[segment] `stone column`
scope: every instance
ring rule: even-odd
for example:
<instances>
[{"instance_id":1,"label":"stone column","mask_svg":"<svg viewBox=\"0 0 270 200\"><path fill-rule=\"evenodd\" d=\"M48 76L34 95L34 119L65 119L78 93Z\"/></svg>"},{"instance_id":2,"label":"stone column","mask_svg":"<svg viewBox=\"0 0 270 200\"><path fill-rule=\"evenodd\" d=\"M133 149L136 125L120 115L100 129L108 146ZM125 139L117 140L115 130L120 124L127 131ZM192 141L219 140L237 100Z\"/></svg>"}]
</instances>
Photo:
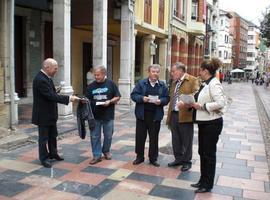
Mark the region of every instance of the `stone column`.
<instances>
[{"instance_id":1,"label":"stone column","mask_svg":"<svg viewBox=\"0 0 270 200\"><path fill-rule=\"evenodd\" d=\"M14 71L14 15L14 0L2 0L0 3L0 60L1 64L0 68L0 82L2 82L0 102L0 124L2 127L14 129L14 125L18 123L18 106L17 101L19 100L17 95L15 92L15 84L14 80L15 76Z\"/></svg>"},{"instance_id":2,"label":"stone column","mask_svg":"<svg viewBox=\"0 0 270 200\"><path fill-rule=\"evenodd\" d=\"M136 40L137 30L134 30L134 33L132 39L132 61L131 66L132 64L132 68L131 71L132 69L131 82L131 88L133 89L135 85L135 56L136 50L135 52L136 46Z\"/></svg>"},{"instance_id":3,"label":"stone column","mask_svg":"<svg viewBox=\"0 0 270 200\"><path fill-rule=\"evenodd\" d=\"M148 67L153 64L153 55L151 55L150 50L150 43L153 43L155 39L155 35L151 34L152 35L149 35L143 38L143 73L142 71L143 77L141 78L144 78L148 77Z\"/></svg>"},{"instance_id":4,"label":"stone column","mask_svg":"<svg viewBox=\"0 0 270 200\"><path fill-rule=\"evenodd\" d=\"M166 60L167 56L167 51L168 39L162 39L161 41L160 39L159 46L159 63L161 67L160 76L159 75L160 80L166 81L166 70L167 62L166 64L167 58Z\"/></svg>"},{"instance_id":5,"label":"stone column","mask_svg":"<svg viewBox=\"0 0 270 200\"><path fill-rule=\"evenodd\" d=\"M121 94L120 104L125 104L129 105L130 103L131 84L132 66L132 52L135 50L131 48L132 46L134 34L133 32L133 28L132 15L129 9L128 4L130 2L123 2L121 8L121 31L120 62L120 77L118 81L119 85L119 89Z\"/></svg>"},{"instance_id":6,"label":"stone column","mask_svg":"<svg viewBox=\"0 0 270 200\"><path fill-rule=\"evenodd\" d=\"M70 28L71 30L70 21L70 6L71 8L70 0L54 0L53 3L53 54L58 63L59 67L58 73L54 79L55 86L56 85L60 84L60 81L64 81L65 83L64 87L62 87L61 94L66 95L70 95L74 92L71 85L71 67L70 48L71 46L70 41L71 39L70 34L71 36ZM63 118L72 117L72 102L68 106L60 104L58 105L59 111L59 117Z\"/></svg>"},{"instance_id":7,"label":"stone column","mask_svg":"<svg viewBox=\"0 0 270 200\"><path fill-rule=\"evenodd\" d=\"M103 65L107 68L107 19L108 5L107 0L94 0L93 3L93 66L102 65Z\"/></svg>"}]
</instances>

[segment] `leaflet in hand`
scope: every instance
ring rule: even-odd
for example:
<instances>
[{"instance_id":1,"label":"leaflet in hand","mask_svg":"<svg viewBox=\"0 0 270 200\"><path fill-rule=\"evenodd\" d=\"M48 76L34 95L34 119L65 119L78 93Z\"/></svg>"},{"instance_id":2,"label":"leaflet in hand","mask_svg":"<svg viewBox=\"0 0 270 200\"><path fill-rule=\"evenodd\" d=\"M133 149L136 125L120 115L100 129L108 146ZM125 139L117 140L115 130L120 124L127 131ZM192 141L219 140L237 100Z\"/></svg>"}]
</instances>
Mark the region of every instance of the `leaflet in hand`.
<instances>
[{"instance_id":1,"label":"leaflet in hand","mask_svg":"<svg viewBox=\"0 0 270 200\"><path fill-rule=\"evenodd\" d=\"M195 103L195 100L193 95L183 94L182 93L179 97L179 100L186 104L190 104Z\"/></svg>"},{"instance_id":2,"label":"leaflet in hand","mask_svg":"<svg viewBox=\"0 0 270 200\"><path fill-rule=\"evenodd\" d=\"M104 102L96 102L96 106L100 105L104 105L106 103Z\"/></svg>"},{"instance_id":3,"label":"leaflet in hand","mask_svg":"<svg viewBox=\"0 0 270 200\"><path fill-rule=\"evenodd\" d=\"M159 99L158 95L150 95L148 96L149 100L149 103L154 103Z\"/></svg>"}]
</instances>

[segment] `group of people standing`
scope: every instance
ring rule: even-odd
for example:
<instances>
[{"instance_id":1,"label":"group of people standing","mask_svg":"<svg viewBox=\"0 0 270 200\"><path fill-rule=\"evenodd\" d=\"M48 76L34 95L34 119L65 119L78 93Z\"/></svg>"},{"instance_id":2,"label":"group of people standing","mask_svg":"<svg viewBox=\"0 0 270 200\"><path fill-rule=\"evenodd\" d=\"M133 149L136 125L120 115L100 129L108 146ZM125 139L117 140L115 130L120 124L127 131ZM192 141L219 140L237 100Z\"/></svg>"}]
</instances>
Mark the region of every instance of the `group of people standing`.
<instances>
[{"instance_id":1,"label":"group of people standing","mask_svg":"<svg viewBox=\"0 0 270 200\"><path fill-rule=\"evenodd\" d=\"M220 82L215 76L216 71L220 68L221 63L216 59L204 61L201 65L200 70L200 80L186 72L186 67L183 63L177 62L171 68L171 76L173 80L169 89L163 81L159 80L160 66L155 64L148 66L148 77L139 81L131 93L131 99L136 103L135 110L136 121L135 142L135 149L136 157L132 164L137 165L143 163L145 159L144 152L147 133L149 137L149 164L159 168L158 157L159 152L158 141L160 128L164 113L164 107L169 103L167 123L172 135L172 147L174 156L174 160L168 164L168 167L182 166L181 169L182 172L188 171L192 166L192 147L194 131L194 123L198 123L199 133L199 150L201 170L201 176L199 182L190 186L197 188L196 192L201 193L211 191L214 182L216 159L216 146L220 134L222 130L223 122L222 116L218 110L223 108L225 104L225 99L223 89ZM32 122L38 126L39 134L39 158L43 167L51 167L50 159L63 160L63 158L58 155L56 142L57 132L56 121L57 123L57 103L67 104L70 102L81 101L81 98L72 95L68 96L57 94L55 88L51 79L57 71L58 67L57 62L53 59L49 58L44 61L43 66L41 70L33 81L33 92L34 96L33 115ZM89 164L92 165L102 161L102 158L109 160L112 158L110 150L114 128L114 113L115 105L120 99L121 95L115 83L106 78L106 68L103 66L98 66L93 68L94 81L87 85L86 96L90 101L91 107L95 121L95 127L90 130L90 134L93 157ZM191 96L194 100L190 102L183 101L180 97L182 94ZM101 136L101 131L103 131L104 140L102 145Z\"/></svg>"}]
</instances>

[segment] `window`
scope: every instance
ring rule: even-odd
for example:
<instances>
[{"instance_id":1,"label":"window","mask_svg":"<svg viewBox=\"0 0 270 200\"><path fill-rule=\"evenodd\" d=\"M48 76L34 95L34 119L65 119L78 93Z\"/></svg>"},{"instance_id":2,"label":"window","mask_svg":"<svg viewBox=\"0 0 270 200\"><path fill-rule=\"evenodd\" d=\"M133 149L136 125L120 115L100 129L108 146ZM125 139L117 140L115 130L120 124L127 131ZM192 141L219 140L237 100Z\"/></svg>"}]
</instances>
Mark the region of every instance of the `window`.
<instances>
[{"instance_id":1,"label":"window","mask_svg":"<svg viewBox=\"0 0 270 200\"><path fill-rule=\"evenodd\" d=\"M219 56L221 59L222 55L222 51L219 51Z\"/></svg>"},{"instance_id":2,"label":"window","mask_svg":"<svg viewBox=\"0 0 270 200\"><path fill-rule=\"evenodd\" d=\"M159 15L158 20L159 24L158 22L159 25L159 28L164 28L164 0L159 0Z\"/></svg>"},{"instance_id":3,"label":"window","mask_svg":"<svg viewBox=\"0 0 270 200\"><path fill-rule=\"evenodd\" d=\"M225 43L228 43L229 39L228 35L225 35L225 40L224 38Z\"/></svg>"},{"instance_id":4,"label":"window","mask_svg":"<svg viewBox=\"0 0 270 200\"><path fill-rule=\"evenodd\" d=\"M182 20L186 20L185 19L186 12L185 14L186 6L186 0L175 0L173 1L174 3L174 16L175 16Z\"/></svg>"},{"instance_id":5,"label":"window","mask_svg":"<svg viewBox=\"0 0 270 200\"><path fill-rule=\"evenodd\" d=\"M255 57L255 54L252 52L248 52L247 55L247 57Z\"/></svg>"},{"instance_id":6,"label":"window","mask_svg":"<svg viewBox=\"0 0 270 200\"><path fill-rule=\"evenodd\" d=\"M252 35L248 35L248 39L251 40L255 39L254 38L254 36Z\"/></svg>"},{"instance_id":7,"label":"window","mask_svg":"<svg viewBox=\"0 0 270 200\"><path fill-rule=\"evenodd\" d=\"M228 55L228 52L226 51L224 51L224 59L227 59Z\"/></svg>"},{"instance_id":8,"label":"window","mask_svg":"<svg viewBox=\"0 0 270 200\"><path fill-rule=\"evenodd\" d=\"M151 13L152 7L152 0L145 0L144 3L145 1L144 10L144 21L150 24L151 24L151 17L152 11Z\"/></svg>"},{"instance_id":9,"label":"window","mask_svg":"<svg viewBox=\"0 0 270 200\"><path fill-rule=\"evenodd\" d=\"M173 2L174 16L176 16L177 18L178 14L178 0L174 0Z\"/></svg>"},{"instance_id":10,"label":"window","mask_svg":"<svg viewBox=\"0 0 270 200\"><path fill-rule=\"evenodd\" d=\"M191 19L193 20L197 20L198 16L198 0L192 0L192 4L191 15Z\"/></svg>"},{"instance_id":11,"label":"window","mask_svg":"<svg viewBox=\"0 0 270 200\"><path fill-rule=\"evenodd\" d=\"M185 20L185 16L186 12L185 14L186 4L186 0L180 0L180 3L179 16L180 19Z\"/></svg>"}]
</instances>

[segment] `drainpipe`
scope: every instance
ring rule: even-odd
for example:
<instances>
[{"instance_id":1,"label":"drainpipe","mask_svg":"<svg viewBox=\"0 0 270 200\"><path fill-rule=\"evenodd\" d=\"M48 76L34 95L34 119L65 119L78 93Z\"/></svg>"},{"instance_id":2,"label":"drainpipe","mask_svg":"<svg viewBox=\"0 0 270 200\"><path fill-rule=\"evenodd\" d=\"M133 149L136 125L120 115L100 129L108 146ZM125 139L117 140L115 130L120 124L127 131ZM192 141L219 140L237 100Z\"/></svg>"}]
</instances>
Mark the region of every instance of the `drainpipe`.
<instances>
[{"instance_id":1,"label":"drainpipe","mask_svg":"<svg viewBox=\"0 0 270 200\"><path fill-rule=\"evenodd\" d=\"M15 130L15 123L16 125L15 116L15 94L14 96L15 91L15 87L14 68L15 68L14 63L14 0L10 0L9 2L10 10L10 14L9 19L10 17L9 34L10 32L9 41L9 52L10 56L9 63L9 70L10 82L9 80L10 86L10 128L11 130Z\"/></svg>"},{"instance_id":2,"label":"drainpipe","mask_svg":"<svg viewBox=\"0 0 270 200\"><path fill-rule=\"evenodd\" d=\"M172 24L173 18L172 14L173 8L173 2L172 0L168 2L170 3L169 7L170 7L169 11L168 15L169 13L169 17L168 24L169 22L168 26L169 24L168 31L168 37L167 54L167 59L166 74L166 82L169 83L170 81L170 72L169 74L168 69L167 67L170 66L171 68L171 58L172 54L171 50L172 42Z\"/></svg>"}]
</instances>

